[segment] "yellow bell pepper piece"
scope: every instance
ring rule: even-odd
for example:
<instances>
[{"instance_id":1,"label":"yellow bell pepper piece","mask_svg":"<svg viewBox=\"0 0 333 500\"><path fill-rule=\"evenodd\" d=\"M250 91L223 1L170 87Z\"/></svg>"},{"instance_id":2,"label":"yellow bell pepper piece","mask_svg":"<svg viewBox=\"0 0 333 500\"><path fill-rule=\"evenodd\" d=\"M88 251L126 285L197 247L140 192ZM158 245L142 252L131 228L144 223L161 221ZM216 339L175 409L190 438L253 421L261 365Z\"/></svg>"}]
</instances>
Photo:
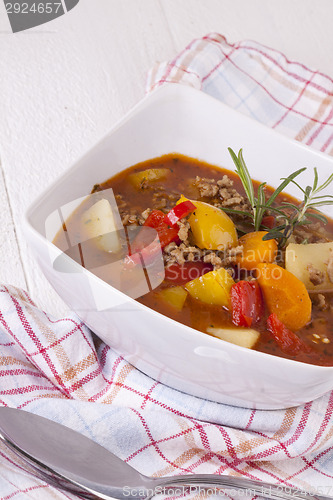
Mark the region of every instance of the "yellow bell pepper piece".
<instances>
[{"instance_id":1,"label":"yellow bell pepper piece","mask_svg":"<svg viewBox=\"0 0 333 500\"><path fill-rule=\"evenodd\" d=\"M182 311L185 301L187 297L188 293L182 286L174 286L176 287L166 288L156 293L157 296L165 303L170 306L177 311Z\"/></svg>"},{"instance_id":2,"label":"yellow bell pepper piece","mask_svg":"<svg viewBox=\"0 0 333 500\"><path fill-rule=\"evenodd\" d=\"M186 284L185 288L191 296L205 303L223 306L229 308L230 304L230 291L231 287L234 283L233 279L230 275L224 268L222 268L207 273L202 276L191 281Z\"/></svg>"},{"instance_id":3,"label":"yellow bell pepper piece","mask_svg":"<svg viewBox=\"0 0 333 500\"><path fill-rule=\"evenodd\" d=\"M162 168L158 169L149 169L131 174L127 178L136 189L141 189L143 185L146 181L148 183L157 181L163 179L170 173L169 169Z\"/></svg>"},{"instance_id":4,"label":"yellow bell pepper piece","mask_svg":"<svg viewBox=\"0 0 333 500\"><path fill-rule=\"evenodd\" d=\"M235 225L227 214L221 210L207 203L193 200L191 200L197 208L189 217L189 222L194 239L194 242L200 249L223 250L230 246L235 246L237 243L237 233ZM183 195L177 203L178 204L187 200Z\"/></svg>"}]
</instances>

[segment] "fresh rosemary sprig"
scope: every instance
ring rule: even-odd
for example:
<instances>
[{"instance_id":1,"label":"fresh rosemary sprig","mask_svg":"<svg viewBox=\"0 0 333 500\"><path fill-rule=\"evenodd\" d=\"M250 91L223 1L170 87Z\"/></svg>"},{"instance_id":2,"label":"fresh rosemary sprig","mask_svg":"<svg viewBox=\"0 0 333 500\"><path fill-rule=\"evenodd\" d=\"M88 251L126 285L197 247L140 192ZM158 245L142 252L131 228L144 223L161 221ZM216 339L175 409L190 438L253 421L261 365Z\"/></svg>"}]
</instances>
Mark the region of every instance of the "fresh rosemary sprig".
<instances>
[{"instance_id":1,"label":"fresh rosemary sprig","mask_svg":"<svg viewBox=\"0 0 333 500\"><path fill-rule=\"evenodd\" d=\"M289 238L292 234L296 226L301 225L307 225L311 224L313 218L321 221L326 224L328 219L322 214L316 211L317 207L333 204L333 195L318 195L333 182L333 173L328 178L322 185L318 186L318 173L317 168L314 168L314 180L312 186L308 186L304 189L294 180L291 181L303 192L303 200L298 207L294 204L285 202L281 204L281 209L291 209L292 211L291 215L287 218L285 213L277 215L277 220L285 219L285 223L277 229L277 227L271 230L263 239L268 239L277 238L280 242L280 246L284 246Z\"/></svg>"},{"instance_id":2,"label":"fresh rosemary sprig","mask_svg":"<svg viewBox=\"0 0 333 500\"><path fill-rule=\"evenodd\" d=\"M255 197L253 183L243 157L242 149L239 150L238 157L231 148L227 148L233 160L236 167L236 171L241 179L244 189L253 211L253 213L239 211L245 215L250 216L253 220L254 228L257 232L260 228L264 214L269 209L276 198L292 180L307 168L300 169L292 174L287 178L283 179L283 181L267 200L266 199L264 190L266 182L262 183L258 186L257 197Z\"/></svg>"},{"instance_id":3,"label":"fresh rosemary sprig","mask_svg":"<svg viewBox=\"0 0 333 500\"><path fill-rule=\"evenodd\" d=\"M306 169L306 167L299 169L287 177L282 179L281 183L266 201L265 190L266 182L259 184L256 197L252 180L244 160L242 150L236 155L232 149L228 148L230 154L236 167L236 171L241 179L246 195L252 208L252 212L222 208L227 212L245 216L251 219L255 230L258 231L263 225L263 218L266 212L274 213L278 225L271 229L267 227L268 233L264 237L265 240L272 239L278 239L280 247L283 247L293 232L296 226L312 224L310 218L314 218L326 223L327 221L326 217L316 211L317 207L333 204L333 195L318 195L333 182L333 174L322 184L318 186L319 179L317 169L314 167L314 180L312 186L307 186L304 190L294 179ZM289 202L284 202L277 206L271 206L278 196L286 187L289 183L293 183L300 189L303 194L303 200L299 205Z\"/></svg>"}]
</instances>

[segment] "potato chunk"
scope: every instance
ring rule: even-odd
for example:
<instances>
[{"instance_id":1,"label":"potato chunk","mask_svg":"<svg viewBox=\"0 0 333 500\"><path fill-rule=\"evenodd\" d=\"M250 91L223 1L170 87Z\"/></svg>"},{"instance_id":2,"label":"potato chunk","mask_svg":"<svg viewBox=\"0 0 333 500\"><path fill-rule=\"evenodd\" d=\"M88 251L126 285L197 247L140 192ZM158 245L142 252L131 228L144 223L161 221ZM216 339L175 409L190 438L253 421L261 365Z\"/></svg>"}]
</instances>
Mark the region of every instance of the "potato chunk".
<instances>
[{"instance_id":1,"label":"potato chunk","mask_svg":"<svg viewBox=\"0 0 333 500\"><path fill-rule=\"evenodd\" d=\"M308 290L324 291L329 290L333 290L332 273L330 272L330 268L333 257L333 242L328 242L326 243L300 244L291 243L287 246L286 253L286 269L292 273L303 282Z\"/></svg>"},{"instance_id":2,"label":"potato chunk","mask_svg":"<svg viewBox=\"0 0 333 500\"><path fill-rule=\"evenodd\" d=\"M120 251L121 247L120 239L116 225L115 218L109 201L105 199L101 199L87 210L83 213L81 221L82 223L83 231L87 239L95 239L96 246L102 250L108 252L116 252Z\"/></svg>"},{"instance_id":3,"label":"potato chunk","mask_svg":"<svg viewBox=\"0 0 333 500\"><path fill-rule=\"evenodd\" d=\"M258 331L252 329L246 328L221 328L207 327L207 333L226 341L242 347L252 349L259 339L260 335Z\"/></svg>"}]
</instances>

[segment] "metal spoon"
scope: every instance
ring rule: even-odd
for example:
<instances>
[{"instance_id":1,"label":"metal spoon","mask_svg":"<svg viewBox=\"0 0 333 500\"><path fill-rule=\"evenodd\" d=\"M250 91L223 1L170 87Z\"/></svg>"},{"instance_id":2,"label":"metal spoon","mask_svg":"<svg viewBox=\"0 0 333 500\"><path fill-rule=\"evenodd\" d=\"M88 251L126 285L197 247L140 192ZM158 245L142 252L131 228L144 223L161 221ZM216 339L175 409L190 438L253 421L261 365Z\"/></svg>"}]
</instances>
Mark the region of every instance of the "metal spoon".
<instances>
[{"instance_id":1,"label":"metal spoon","mask_svg":"<svg viewBox=\"0 0 333 500\"><path fill-rule=\"evenodd\" d=\"M305 500L316 499L326 500L331 497L317 495L313 492L307 492L280 485L276 485L234 477L215 475L191 475L156 478L148 477L140 473L106 449L81 434L53 421L24 411L6 407L0 407L0 439L28 465L33 474L52 485L87 499L147 499L158 493L181 496L190 488L196 492L208 488L214 491L221 489L246 491L252 495L281 499Z\"/></svg>"}]
</instances>

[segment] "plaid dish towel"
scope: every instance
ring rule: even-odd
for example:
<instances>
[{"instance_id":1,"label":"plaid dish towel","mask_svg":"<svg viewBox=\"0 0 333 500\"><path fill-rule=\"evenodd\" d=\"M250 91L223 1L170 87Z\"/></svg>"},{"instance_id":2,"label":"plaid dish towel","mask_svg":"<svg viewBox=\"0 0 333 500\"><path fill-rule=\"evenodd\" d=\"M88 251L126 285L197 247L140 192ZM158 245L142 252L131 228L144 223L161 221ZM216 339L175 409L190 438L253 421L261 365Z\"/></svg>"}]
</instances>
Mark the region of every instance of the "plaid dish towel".
<instances>
[{"instance_id":1,"label":"plaid dish towel","mask_svg":"<svg viewBox=\"0 0 333 500\"><path fill-rule=\"evenodd\" d=\"M112 451L142 473L156 476L197 473L226 474L306 489L317 488L318 493L333 495L333 393L329 393L315 401L299 407L286 410L265 411L231 407L189 396L162 385L139 372L97 338L74 314L56 321L35 306L24 291L2 285L0 289L0 342L1 346L0 395L1 404L19 408L50 418L81 432ZM329 154L333 154L333 108L332 104L333 82L326 76L287 59L280 53L253 42L246 41L231 45L220 34L212 34L193 42L171 62L159 65L149 73L148 90L159 85L180 82L199 88L244 113L281 132ZM26 472L21 462L0 444L0 496L1 500L50 499L71 499L75 496L60 492Z\"/></svg>"}]
</instances>

